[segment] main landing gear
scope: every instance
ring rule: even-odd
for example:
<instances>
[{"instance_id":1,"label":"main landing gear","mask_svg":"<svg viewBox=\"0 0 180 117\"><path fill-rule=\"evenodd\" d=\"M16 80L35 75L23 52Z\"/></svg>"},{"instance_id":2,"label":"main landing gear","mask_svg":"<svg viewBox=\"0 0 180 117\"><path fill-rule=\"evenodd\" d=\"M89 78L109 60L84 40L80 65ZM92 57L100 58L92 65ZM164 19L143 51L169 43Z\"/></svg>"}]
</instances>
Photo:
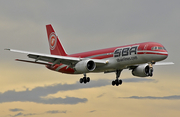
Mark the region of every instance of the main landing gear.
<instances>
[{"instance_id":1,"label":"main landing gear","mask_svg":"<svg viewBox=\"0 0 180 117\"><path fill-rule=\"evenodd\" d=\"M86 84L88 82L90 82L90 78L88 76L87 78L85 73L83 78L80 78L80 81L78 82Z\"/></svg>"},{"instance_id":2,"label":"main landing gear","mask_svg":"<svg viewBox=\"0 0 180 117\"><path fill-rule=\"evenodd\" d=\"M112 81L112 85L114 86L114 85L118 86L122 84L122 80L120 79L121 80L118 79L120 76L122 70L116 70L116 80Z\"/></svg>"},{"instance_id":3,"label":"main landing gear","mask_svg":"<svg viewBox=\"0 0 180 117\"><path fill-rule=\"evenodd\" d=\"M123 70L116 70L116 80L114 80L112 81L112 85L115 86L115 85L118 86L122 84L122 80L121 79L119 80L120 75L122 71ZM85 76L87 75L84 73L84 77L82 78L80 78L79 82L82 83L87 84L85 83L90 82L90 78Z\"/></svg>"}]
</instances>

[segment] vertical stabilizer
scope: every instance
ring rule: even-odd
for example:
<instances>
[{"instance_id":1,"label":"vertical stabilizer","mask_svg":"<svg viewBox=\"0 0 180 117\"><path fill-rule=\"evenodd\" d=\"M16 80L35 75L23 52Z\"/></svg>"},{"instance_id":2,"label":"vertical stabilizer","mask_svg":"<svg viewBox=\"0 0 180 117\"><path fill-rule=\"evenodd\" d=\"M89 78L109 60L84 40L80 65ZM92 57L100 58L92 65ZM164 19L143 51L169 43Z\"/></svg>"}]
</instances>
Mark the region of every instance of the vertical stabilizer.
<instances>
[{"instance_id":1,"label":"vertical stabilizer","mask_svg":"<svg viewBox=\"0 0 180 117\"><path fill-rule=\"evenodd\" d=\"M61 44L59 39L55 33L55 32L51 24L47 25L46 26L46 27L48 39L50 51L52 55L57 55L66 56L67 55L62 45L63 44Z\"/></svg>"}]
</instances>

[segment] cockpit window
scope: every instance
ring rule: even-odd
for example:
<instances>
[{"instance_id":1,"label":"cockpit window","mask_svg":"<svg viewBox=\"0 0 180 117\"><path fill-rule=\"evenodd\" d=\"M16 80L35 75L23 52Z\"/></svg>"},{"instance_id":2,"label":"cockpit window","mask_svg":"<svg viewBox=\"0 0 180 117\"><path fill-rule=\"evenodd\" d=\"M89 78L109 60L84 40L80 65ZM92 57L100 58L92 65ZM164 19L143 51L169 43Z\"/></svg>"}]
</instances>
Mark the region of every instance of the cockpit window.
<instances>
[{"instance_id":1,"label":"cockpit window","mask_svg":"<svg viewBox=\"0 0 180 117\"><path fill-rule=\"evenodd\" d=\"M164 46L163 48L165 50L166 50Z\"/></svg>"},{"instance_id":2,"label":"cockpit window","mask_svg":"<svg viewBox=\"0 0 180 117\"><path fill-rule=\"evenodd\" d=\"M159 50L163 50L163 47L158 47Z\"/></svg>"},{"instance_id":3,"label":"cockpit window","mask_svg":"<svg viewBox=\"0 0 180 117\"><path fill-rule=\"evenodd\" d=\"M156 47L152 47L151 50L167 50L163 47L162 47L154 46Z\"/></svg>"}]
</instances>

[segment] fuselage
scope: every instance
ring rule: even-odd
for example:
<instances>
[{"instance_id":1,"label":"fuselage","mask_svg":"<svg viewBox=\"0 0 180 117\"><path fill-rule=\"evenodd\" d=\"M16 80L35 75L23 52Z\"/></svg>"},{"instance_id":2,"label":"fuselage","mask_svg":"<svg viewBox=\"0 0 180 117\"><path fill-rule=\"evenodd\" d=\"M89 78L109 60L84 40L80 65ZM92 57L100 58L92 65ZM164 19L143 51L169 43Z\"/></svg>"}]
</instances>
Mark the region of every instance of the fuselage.
<instances>
[{"instance_id":1,"label":"fuselage","mask_svg":"<svg viewBox=\"0 0 180 117\"><path fill-rule=\"evenodd\" d=\"M168 57L168 53L167 51L162 44L154 42L146 42L142 43L138 43L129 45L115 47L104 49L97 50L86 52L68 55L66 56L73 57L83 58L92 59L103 59L108 61L107 65L100 67L102 66L97 67L93 72L101 72L112 71L118 69L124 69L128 66L130 66L138 64L144 64L149 62L153 63L164 60L165 59ZM64 73L73 74L78 74L78 72L74 69L64 64L57 64L53 66L45 66L49 69L60 72Z\"/></svg>"}]
</instances>

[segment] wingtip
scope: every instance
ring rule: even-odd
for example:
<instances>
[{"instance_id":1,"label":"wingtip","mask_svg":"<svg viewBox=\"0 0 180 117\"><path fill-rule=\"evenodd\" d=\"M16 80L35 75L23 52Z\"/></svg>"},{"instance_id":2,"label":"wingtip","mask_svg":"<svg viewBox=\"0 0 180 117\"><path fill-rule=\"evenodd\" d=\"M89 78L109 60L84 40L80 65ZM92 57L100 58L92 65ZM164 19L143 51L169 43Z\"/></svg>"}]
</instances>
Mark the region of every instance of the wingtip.
<instances>
[{"instance_id":1,"label":"wingtip","mask_svg":"<svg viewBox=\"0 0 180 117\"><path fill-rule=\"evenodd\" d=\"M9 50L10 52L11 49L6 48L3 50Z\"/></svg>"},{"instance_id":2,"label":"wingtip","mask_svg":"<svg viewBox=\"0 0 180 117\"><path fill-rule=\"evenodd\" d=\"M19 59L15 59L15 61L19 61Z\"/></svg>"}]
</instances>

